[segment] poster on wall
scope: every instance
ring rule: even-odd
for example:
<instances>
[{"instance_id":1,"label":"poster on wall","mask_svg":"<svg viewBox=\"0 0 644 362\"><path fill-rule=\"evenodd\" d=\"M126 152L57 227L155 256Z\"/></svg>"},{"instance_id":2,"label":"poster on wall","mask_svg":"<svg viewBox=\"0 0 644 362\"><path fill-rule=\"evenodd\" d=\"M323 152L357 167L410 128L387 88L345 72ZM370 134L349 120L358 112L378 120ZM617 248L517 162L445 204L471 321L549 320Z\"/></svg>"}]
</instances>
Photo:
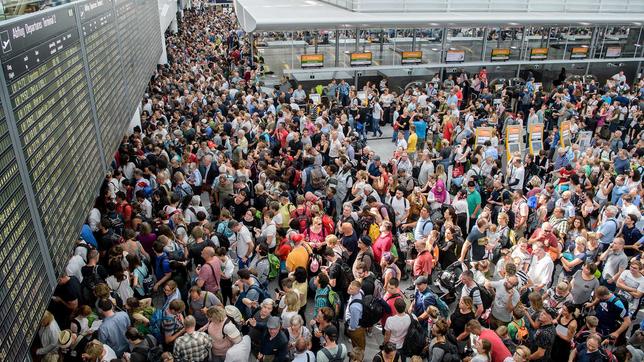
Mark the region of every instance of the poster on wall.
<instances>
[{"instance_id":1,"label":"poster on wall","mask_svg":"<svg viewBox=\"0 0 644 362\"><path fill-rule=\"evenodd\" d=\"M587 58L589 49L586 45L586 47L582 46L583 47L573 47L571 50L571 54L570 58L573 59L583 59Z\"/></svg>"},{"instance_id":2,"label":"poster on wall","mask_svg":"<svg viewBox=\"0 0 644 362\"><path fill-rule=\"evenodd\" d=\"M401 63L404 64L417 64L422 62L423 51L404 51L402 52L401 53Z\"/></svg>"},{"instance_id":3,"label":"poster on wall","mask_svg":"<svg viewBox=\"0 0 644 362\"><path fill-rule=\"evenodd\" d=\"M309 99L311 100L314 105L318 105L321 104L321 96L318 94L317 94L314 93L309 95Z\"/></svg>"},{"instance_id":4,"label":"poster on wall","mask_svg":"<svg viewBox=\"0 0 644 362\"><path fill-rule=\"evenodd\" d=\"M510 49L508 48L498 48L496 49L492 49L491 57L491 61L504 61L509 60L510 54Z\"/></svg>"},{"instance_id":5,"label":"poster on wall","mask_svg":"<svg viewBox=\"0 0 644 362\"><path fill-rule=\"evenodd\" d=\"M371 65L372 63L372 53L370 52L365 52L363 53L351 53L350 56L350 65L352 66Z\"/></svg>"},{"instance_id":6,"label":"poster on wall","mask_svg":"<svg viewBox=\"0 0 644 362\"><path fill-rule=\"evenodd\" d=\"M509 161L513 155L517 154L522 152L522 141L521 137L522 127L519 125L510 125L506 127L506 136L505 134L506 152L507 160Z\"/></svg>"},{"instance_id":7,"label":"poster on wall","mask_svg":"<svg viewBox=\"0 0 644 362\"><path fill-rule=\"evenodd\" d=\"M491 140L494 134L495 128L491 127L479 127L475 129L475 142L477 146L483 146L486 141Z\"/></svg>"},{"instance_id":8,"label":"poster on wall","mask_svg":"<svg viewBox=\"0 0 644 362\"><path fill-rule=\"evenodd\" d=\"M571 122L569 121L562 121L559 128L560 136L560 145L563 147L567 147L571 146L571 131L570 133L571 126Z\"/></svg>"},{"instance_id":9,"label":"poster on wall","mask_svg":"<svg viewBox=\"0 0 644 362\"><path fill-rule=\"evenodd\" d=\"M531 51L530 56L530 60L543 60L547 59L549 49L547 48L532 48Z\"/></svg>"},{"instance_id":10,"label":"poster on wall","mask_svg":"<svg viewBox=\"0 0 644 362\"><path fill-rule=\"evenodd\" d=\"M536 123L534 124L530 124L528 128L528 133L529 151L531 155L538 154L543 148L543 137L544 123Z\"/></svg>"},{"instance_id":11,"label":"poster on wall","mask_svg":"<svg viewBox=\"0 0 644 362\"><path fill-rule=\"evenodd\" d=\"M463 50L448 50L447 54L446 55L446 62L463 62L465 59L465 51Z\"/></svg>"},{"instance_id":12,"label":"poster on wall","mask_svg":"<svg viewBox=\"0 0 644 362\"><path fill-rule=\"evenodd\" d=\"M304 54L300 56L301 64L301 68L323 67L324 63L324 54Z\"/></svg>"}]
</instances>

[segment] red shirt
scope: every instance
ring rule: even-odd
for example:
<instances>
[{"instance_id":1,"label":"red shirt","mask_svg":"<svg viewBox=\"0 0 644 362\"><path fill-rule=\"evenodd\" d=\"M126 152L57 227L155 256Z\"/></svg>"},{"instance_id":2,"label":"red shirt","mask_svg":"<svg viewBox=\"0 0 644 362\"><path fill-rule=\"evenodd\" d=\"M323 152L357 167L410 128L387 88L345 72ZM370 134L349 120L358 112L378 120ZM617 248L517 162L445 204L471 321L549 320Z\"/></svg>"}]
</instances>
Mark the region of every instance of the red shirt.
<instances>
[{"instance_id":1,"label":"red shirt","mask_svg":"<svg viewBox=\"0 0 644 362\"><path fill-rule=\"evenodd\" d=\"M282 261L286 261L286 259L290 253L292 249L289 243L287 242L282 242L277 248L275 251L275 255Z\"/></svg>"},{"instance_id":2,"label":"red shirt","mask_svg":"<svg viewBox=\"0 0 644 362\"><path fill-rule=\"evenodd\" d=\"M482 329L479 338L483 338L490 342L491 346L491 354L492 362L503 362L505 358L513 356L500 338L493 330L489 329Z\"/></svg>"},{"instance_id":3,"label":"red shirt","mask_svg":"<svg viewBox=\"0 0 644 362\"><path fill-rule=\"evenodd\" d=\"M452 136L453 129L454 127L452 123L451 122L446 124L445 125L443 131L443 136L445 140L450 141Z\"/></svg>"},{"instance_id":4,"label":"red shirt","mask_svg":"<svg viewBox=\"0 0 644 362\"><path fill-rule=\"evenodd\" d=\"M373 252L375 261L380 263L382 256L384 252L389 252L393 246L392 237L391 233L387 233L387 235L383 235L382 232L373 244L372 247Z\"/></svg>"},{"instance_id":5,"label":"red shirt","mask_svg":"<svg viewBox=\"0 0 644 362\"><path fill-rule=\"evenodd\" d=\"M402 293L399 289L399 291L393 295L397 294L399 294L393 298L391 294L387 292L383 297L383 300L389 305L390 309L393 312L389 313L383 312L383 315L380 321L384 329L384 327L387 319L391 316L397 313L394 304L397 299L402 298Z\"/></svg>"},{"instance_id":6,"label":"red shirt","mask_svg":"<svg viewBox=\"0 0 644 362\"><path fill-rule=\"evenodd\" d=\"M414 277L425 275L431 275L433 267L433 257L430 251L425 250L419 254L414 263L413 268L413 273Z\"/></svg>"},{"instance_id":7,"label":"red shirt","mask_svg":"<svg viewBox=\"0 0 644 362\"><path fill-rule=\"evenodd\" d=\"M132 206L130 205L126 202L122 202L122 203L116 205L115 211L120 215L122 216L125 224L125 227L129 228L131 227L132 211Z\"/></svg>"}]
</instances>

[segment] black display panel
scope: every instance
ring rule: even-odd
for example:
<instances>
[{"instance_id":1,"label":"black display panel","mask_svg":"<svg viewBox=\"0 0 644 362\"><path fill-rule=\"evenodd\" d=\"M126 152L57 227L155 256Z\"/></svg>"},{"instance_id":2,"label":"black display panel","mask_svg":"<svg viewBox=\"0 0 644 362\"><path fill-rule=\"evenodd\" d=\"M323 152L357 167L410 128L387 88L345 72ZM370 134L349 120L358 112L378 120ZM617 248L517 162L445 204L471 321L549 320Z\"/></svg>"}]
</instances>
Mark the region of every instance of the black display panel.
<instances>
[{"instance_id":1,"label":"black display panel","mask_svg":"<svg viewBox=\"0 0 644 362\"><path fill-rule=\"evenodd\" d=\"M102 167L99 152L78 30L76 26L74 8L67 6L42 14L40 24L50 25L30 25L31 20L25 22L25 36L10 50L4 49L1 60L21 144L54 269L59 274L68 260L70 244L76 239L87 208L91 203L96 184L100 177ZM17 28L15 24L4 29L0 27L0 34L7 31L15 33Z\"/></svg>"},{"instance_id":2,"label":"black display panel","mask_svg":"<svg viewBox=\"0 0 644 362\"><path fill-rule=\"evenodd\" d=\"M27 347L36 332L36 326L47 304L51 290L48 281L31 217L9 133L4 109L0 103L0 176L0 320L0 334L2 338L0 345L0 361L21 360L29 353Z\"/></svg>"},{"instance_id":3,"label":"black display panel","mask_svg":"<svg viewBox=\"0 0 644 362\"><path fill-rule=\"evenodd\" d=\"M29 348L52 292L51 280L60 275L68 260L74 243L92 205L102 180L105 161L110 162L141 98L161 53L161 32L159 27L158 6L155 0L92 0L62 6L0 23L0 63L4 80L0 85L0 111L0 273L0 361L27 360ZM108 160L100 160L102 153Z\"/></svg>"},{"instance_id":4,"label":"black display panel","mask_svg":"<svg viewBox=\"0 0 644 362\"><path fill-rule=\"evenodd\" d=\"M115 106L126 103L124 79L121 73L122 63L119 51L116 26L116 17L114 13L112 0L94 0L80 6L81 31L85 42L85 49L87 56L90 77L103 147L107 150L115 150L118 146L121 135L113 130L122 128L131 115L126 114L126 108ZM113 155L109 153L105 156L109 158Z\"/></svg>"}]
</instances>

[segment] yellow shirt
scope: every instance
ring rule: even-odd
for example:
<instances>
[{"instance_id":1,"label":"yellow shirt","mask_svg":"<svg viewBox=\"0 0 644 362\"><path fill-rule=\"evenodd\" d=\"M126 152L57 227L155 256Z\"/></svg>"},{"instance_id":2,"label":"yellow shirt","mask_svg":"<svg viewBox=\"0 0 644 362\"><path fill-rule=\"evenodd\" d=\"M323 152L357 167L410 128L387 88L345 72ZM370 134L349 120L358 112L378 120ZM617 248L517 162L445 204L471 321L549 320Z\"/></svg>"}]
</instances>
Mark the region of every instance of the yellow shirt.
<instances>
[{"instance_id":1,"label":"yellow shirt","mask_svg":"<svg viewBox=\"0 0 644 362\"><path fill-rule=\"evenodd\" d=\"M416 152L417 148L417 142L418 138L415 132L413 133L411 133L408 139L407 144L408 142L407 153L412 153Z\"/></svg>"}]
</instances>

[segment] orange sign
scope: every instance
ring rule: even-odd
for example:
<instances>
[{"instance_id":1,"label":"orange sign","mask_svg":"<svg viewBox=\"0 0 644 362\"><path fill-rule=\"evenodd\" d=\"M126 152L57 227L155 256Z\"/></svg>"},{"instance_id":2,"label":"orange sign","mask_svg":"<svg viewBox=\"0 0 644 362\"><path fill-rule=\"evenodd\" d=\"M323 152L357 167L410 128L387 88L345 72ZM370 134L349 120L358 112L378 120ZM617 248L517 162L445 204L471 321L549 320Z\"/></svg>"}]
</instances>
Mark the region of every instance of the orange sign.
<instances>
[{"instance_id":1,"label":"orange sign","mask_svg":"<svg viewBox=\"0 0 644 362\"><path fill-rule=\"evenodd\" d=\"M362 53L351 53L350 56L350 65L371 65L372 63L372 53L370 52L366 52Z\"/></svg>"},{"instance_id":2,"label":"orange sign","mask_svg":"<svg viewBox=\"0 0 644 362\"><path fill-rule=\"evenodd\" d=\"M300 56L301 61L301 65L303 68L308 67L322 67L324 64L324 54L304 54Z\"/></svg>"},{"instance_id":3,"label":"orange sign","mask_svg":"<svg viewBox=\"0 0 644 362\"><path fill-rule=\"evenodd\" d=\"M530 59L533 60L540 60L547 59L549 50L548 48L532 48L531 50Z\"/></svg>"},{"instance_id":4,"label":"orange sign","mask_svg":"<svg viewBox=\"0 0 644 362\"><path fill-rule=\"evenodd\" d=\"M420 63L422 62L422 58L423 52L421 51L403 51L401 54L401 62L402 64L415 63Z\"/></svg>"}]
</instances>

